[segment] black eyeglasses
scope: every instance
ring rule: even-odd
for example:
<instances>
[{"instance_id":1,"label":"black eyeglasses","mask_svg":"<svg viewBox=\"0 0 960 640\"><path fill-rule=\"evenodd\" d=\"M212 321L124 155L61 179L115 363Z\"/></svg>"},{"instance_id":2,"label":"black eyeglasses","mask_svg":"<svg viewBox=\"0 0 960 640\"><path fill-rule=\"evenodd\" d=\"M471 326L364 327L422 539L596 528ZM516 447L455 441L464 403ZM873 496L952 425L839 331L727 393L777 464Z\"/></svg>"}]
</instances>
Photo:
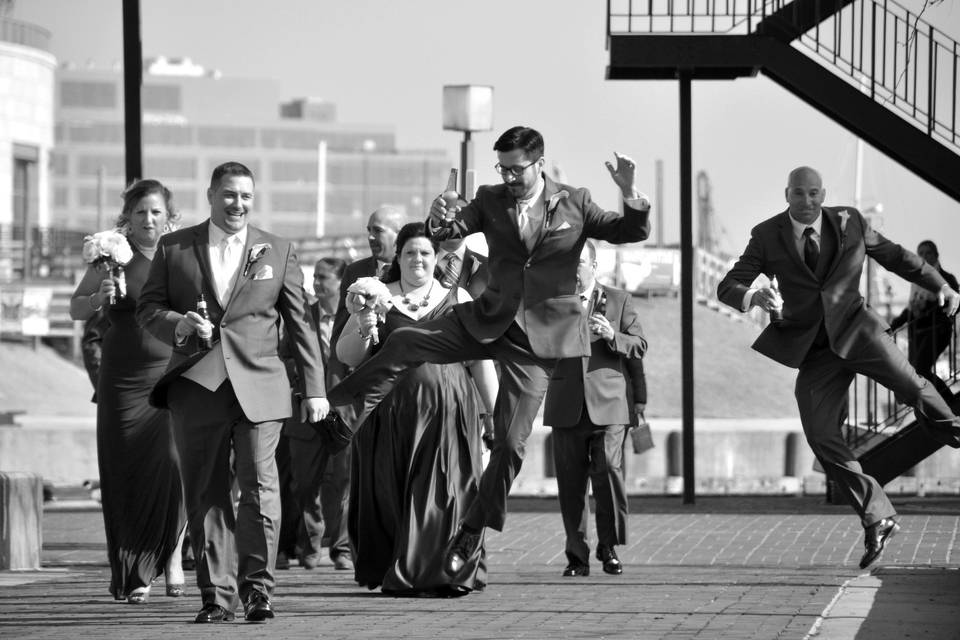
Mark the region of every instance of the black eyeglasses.
<instances>
[{"instance_id":1,"label":"black eyeglasses","mask_svg":"<svg viewBox=\"0 0 960 640\"><path fill-rule=\"evenodd\" d=\"M508 167L504 167L498 162L493 168L502 176L511 175L516 178L521 177L526 170L538 162L539 158L526 165L516 165Z\"/></svg>"}]
</instances>

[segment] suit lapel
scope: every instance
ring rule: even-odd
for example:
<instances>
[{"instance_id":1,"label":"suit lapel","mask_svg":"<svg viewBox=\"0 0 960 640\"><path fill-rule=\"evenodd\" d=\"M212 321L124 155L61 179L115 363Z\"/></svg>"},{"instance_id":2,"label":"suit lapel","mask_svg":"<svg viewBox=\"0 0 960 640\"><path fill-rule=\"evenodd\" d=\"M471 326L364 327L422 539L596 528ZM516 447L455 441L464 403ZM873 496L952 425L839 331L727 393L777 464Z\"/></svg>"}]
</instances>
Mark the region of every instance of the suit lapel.
<instances>
[{"instance_id":1,"label":"suit lapel","mask_svg":"<svg viewBox=\"0 0 960 640\"><path fill-rule=\"evenodd\" d=\"M239 293L254 275L254 270L252 267L245 275L244 272L247 262L247 258L250 252L250 248L260 240L261 236L257 229L248 225L246 241L242 252L235 283L225 307L224 312L237 297Z\"/></svg>"},{"instance_id":2,"label":"suit lapel","mask_svg":"<svg viewBox=\"0 0 960 640\"><path fill-rule=\"evenodd\" d=\"M833 248L829 266L826 270L825 275L825 280L836 269L840 261L843 250L843 245L840 227L839 216L837 212L823 208L822 213L825 222L822 226L823 233L831 233L834 242L830 243Z\"/></svg>"},{"instance_id":3,"label":"suit lapel","mask_svg":"<svg viewBox=\"0 0 960 640\"><path fill-rule=\"evenodd\" d=\"M781 214L780 223L780 238L786 252L793 260L799 269L815 277L815 275L806 264L802 257L798 252L794 238L793 225L788 211Z\"/></svg>"},{"instance_id":4,"label":"suit lapel","mask_svg":"<svg viewBox=\"0 0 960 640\"><path fill-rule=\"evenodd\" d=\"M202 278L201 290L209 304L216 304L219 308L220 304L217 298L210 260L209 239L209 222L195 226L194 249L196 259L200 267Z\"/></svg>"},{"instance_id":5,"label":"suit lapel","mask_svg":"<svg viewBox=\"0 0 960 640\"><path fill-rule=\"evenodd\" d=\"M520 237L517 204L506 185L503 186L499 194L499 200L507 217L511 224L511 230L507 233L511 239L525 254L529 254L529 251Z\"/></svg>"}]
</instances>

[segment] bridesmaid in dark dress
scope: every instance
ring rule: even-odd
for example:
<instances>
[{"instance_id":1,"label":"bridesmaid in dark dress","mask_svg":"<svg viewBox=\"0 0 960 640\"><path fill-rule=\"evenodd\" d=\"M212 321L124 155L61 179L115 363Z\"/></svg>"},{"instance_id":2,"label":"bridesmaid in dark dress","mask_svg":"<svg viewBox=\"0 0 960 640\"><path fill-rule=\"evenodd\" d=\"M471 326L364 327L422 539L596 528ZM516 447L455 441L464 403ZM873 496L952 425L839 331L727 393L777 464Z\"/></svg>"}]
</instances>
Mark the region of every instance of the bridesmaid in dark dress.
<instances>
[{"instance_id":1,"label":"bridesmaid in dark dress","mask_svg":"<svg viewBox=\"0 0 960 640\"><path fill-rule=\"evenodd\" d=\"M109 304L110 297L119 293L115 280L100 268L88 267L71 300L71 315L74 320L85 320L104 306L110 322L102 343L102 356L97 389L97 438L101 488L101 498L111 573L110 592L116 599L139 605L147 601L152 580L165 572L166 595L179 596L184 594L184 577L180 558L185 519L178 460L173 443L169 412L148 405L149 392L166 367L172 349L141 329L133 318L137 299L146 279L159 238L177 219L170 191L156 180L140 180L127 189L117 227L126 235L134 255L125 266L126 295Z\"/></svg>"},{"instance_id":2,"label":"bridesmaid in dark dress","mask_svg":"<svg viewBox=\"0 0 960 640\"><path fill-rule=\"evenodd\" d=\"M481 415L494 406L497 385L495 370L490 360L465 365L458 363L445 365L425 364L409 372L355 434L348 520L349 535L354 551L355 579L360 585L394 595L415 596L459 596L485 587L486 573L483 545L456 579L443 571L443 553L468 505L475 497L481 472ZM436 245L425 235L423 222L406 224L397 235L397 254L389 274L385 278L394 303L379 326L373 312L352 314L336 345L339 358L353 367L377 351L369 333L377 325L380 344L397 328L414 325L449 311L456 302L469 300L469 293L456 287L447 291L435 277Z\"/></svg>"}]
</instances>

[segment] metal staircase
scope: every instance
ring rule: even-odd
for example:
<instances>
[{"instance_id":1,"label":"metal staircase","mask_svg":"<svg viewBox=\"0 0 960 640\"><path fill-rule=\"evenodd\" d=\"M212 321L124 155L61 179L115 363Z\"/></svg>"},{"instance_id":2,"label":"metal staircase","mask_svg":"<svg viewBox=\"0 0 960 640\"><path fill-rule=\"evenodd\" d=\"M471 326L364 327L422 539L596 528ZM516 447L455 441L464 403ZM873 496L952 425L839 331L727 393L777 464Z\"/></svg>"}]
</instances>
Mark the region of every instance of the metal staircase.
<instances>
[{"instance_id":1,"label":"metal staircase","mask_svg":"<svg viewBox=\"0 0 960 640\"><path fill-rule=\"evenodd\" d=\"M682 70L696 79L727 79L764 74L952 197L960 201L960 147L958 91L960 80L960 44L893 0L796 0L792 1L716 0L660 1L608 0L608 47L611 59L606 75L611 79L660 79L676 77Z\"/></svg>"},{"instance_id":2,"label":"metal staircase","mask_svg":"<svg viewBox=\"0 0 960 640\"><path fill-rule=\"evenodd\" d=\"M607 0L608 79L731 79L763 74L960 202L960 134L958 130L960 67L960 44L915 13L891 0L645 0ZM843 431L865 470L884 484L908 470L943 446L929 437L908 408L871 380L858 376L850 392L849 414ZM956 329L947 354L951 389L957 380Z\"/></svg>"}]
</instances>

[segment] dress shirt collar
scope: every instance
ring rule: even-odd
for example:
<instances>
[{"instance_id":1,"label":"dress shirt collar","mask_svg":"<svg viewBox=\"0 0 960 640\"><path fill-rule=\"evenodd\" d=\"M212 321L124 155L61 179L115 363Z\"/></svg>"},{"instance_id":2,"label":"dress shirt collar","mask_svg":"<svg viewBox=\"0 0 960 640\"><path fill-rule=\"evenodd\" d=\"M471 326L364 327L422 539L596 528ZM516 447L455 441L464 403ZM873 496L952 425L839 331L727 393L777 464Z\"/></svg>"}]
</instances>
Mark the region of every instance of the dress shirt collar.
<instances>
[{"instance_id":1,"label":"dress shirt collar","mask_svg":"<svg viewBox=\"0 0 960 640\"><path fill-rule=\"evenodd\" d=\"M580 293L582 303L585 305L588 303L591 297L596 286L596 282L594 281L589 288Z\"/></svg>"},{"instance_id":2,"label":"dress shirt collar","mask_svg":"<svg viewBox=\"0 0 960 640\"><path fill-rule=\"evenodd\" d=\"M246 245L246 241L248 228L246 226L238 232L234 234L228 234L210 221L209 224L209 244L212 246L218 246L228 237L232 243L239 243L241 248Z\"/></svg>"},{"instance_id":3,"label":"dress shirt collar","mask_svg":"<svg viewBox=\"0 0 960 640\"><path fill-rule=\"evenodd\" d=\"M542 198L545 186L545 182L541 176L538 180L536 188L533 194L528 198L517 201L518 212L523 211L525 207L531 208Z\"/></svg>"},{"instance_id":4,"label":"dress shirt collar","mask_svg":"<svg viewBox=\"0 0 960 640\"><path fill-rule=\"evenodd\" d=\"M822 223L823 219L822 211L813 222L809 224L805 224L797 221L788 213L792 226L795 240L799 241L803 241L803 232L808 227L812 227L817 237L821 236Z\"/></svg>"},{"instance_id":5,"label":"dress shirt collar","mask_svg":"<svg viewBox=\"0 0 960 640\"><path fill-rule=\"evenodd\" d=\"M441 264L445 264L444 262L447 256L452 253L457 255L460 259L462 265L465 255L466 247L466 243L462 243L455 251L448 251L441 249L438 255L437 261Z\"/></svg>"}]
</instances>

